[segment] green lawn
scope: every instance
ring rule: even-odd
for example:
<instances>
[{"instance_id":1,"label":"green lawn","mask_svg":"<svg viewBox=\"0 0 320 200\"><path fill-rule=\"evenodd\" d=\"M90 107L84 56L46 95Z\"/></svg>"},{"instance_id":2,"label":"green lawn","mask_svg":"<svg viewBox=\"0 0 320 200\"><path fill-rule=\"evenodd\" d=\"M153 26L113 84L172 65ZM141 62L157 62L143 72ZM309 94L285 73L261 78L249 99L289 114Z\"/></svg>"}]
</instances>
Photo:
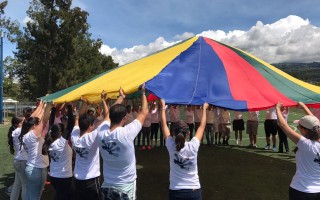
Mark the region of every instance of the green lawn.
<instances>
[{"instance_id":1,"label":"green lawn","mask_svg":"<svg viewBox=\"0 0 320 200\"><path fill-rule=\"evenodd\" d=\"M247 134L244 134L244 143L242 147L234 146L234 132L230 141L231 146L225 147L201 147L199 154L199 175L203 191L204 199L243 199L247 200L254 199L269 199L278 200L287 199L288 187L295 170L294 155L291 151L289 154L280 154L264 150L265 140L263 125L264 113L262 112L260 116L259 132L258 137L258 149L252 149L245 148L249 143ZM167 199L169 180L168 182L169 170L168 154L165 148L157 148L147 151L141 151L137 150L136 154L137 158L137 165L139 165L137 183L138 199ZM13 156L9 154L7 143L7 135L8 125L0 125L0 132L0 200L10 199L4 193L5 188L13 182L14 177L13 160ZM288 122L292 122L295 119L300 119L301 113L291 109ZM52 199L52 188L48 187L42 198L47 200ZM294 144L289 142L290 150L294 149Z\"/></svg>"}]
</instances>

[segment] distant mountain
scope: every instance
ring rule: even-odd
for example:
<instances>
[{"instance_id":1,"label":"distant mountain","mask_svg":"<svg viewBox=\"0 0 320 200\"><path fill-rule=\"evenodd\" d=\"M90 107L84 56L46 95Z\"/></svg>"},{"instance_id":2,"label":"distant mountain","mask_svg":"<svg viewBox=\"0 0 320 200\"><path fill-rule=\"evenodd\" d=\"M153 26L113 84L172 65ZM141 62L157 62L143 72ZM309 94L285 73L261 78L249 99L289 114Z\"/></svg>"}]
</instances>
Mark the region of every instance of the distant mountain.
<instances>
[{"instance_id":1,"label":"distant mountain","mask_svg":"<svg viewBox=\"0 0 320 200\"><path fill-rule=\"evenodd\" d=\"M320 85L320 62L315 62L311 63L278 63L272 64L272 65L289 74L296 78L312 84L319 85Z\"/></svg>"}]
</instances>

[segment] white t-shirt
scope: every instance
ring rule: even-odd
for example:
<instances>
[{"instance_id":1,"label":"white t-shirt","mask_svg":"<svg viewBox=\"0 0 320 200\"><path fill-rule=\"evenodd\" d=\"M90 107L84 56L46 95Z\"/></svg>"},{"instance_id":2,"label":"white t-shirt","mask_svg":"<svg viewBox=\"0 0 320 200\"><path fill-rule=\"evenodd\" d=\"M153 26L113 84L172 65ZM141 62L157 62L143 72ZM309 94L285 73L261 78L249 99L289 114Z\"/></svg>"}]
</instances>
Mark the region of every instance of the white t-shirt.
<instances>
[{"instance_id":1,"label":"white t-shirt","mask_svg":"<svg viewBox=\"0 0 320 200\"><path fill-rule=\"evenodd\" d=\"M151 125L151 114L152 113L148 112L148 115L147 115L143 124L143 127L150 127Z\"/></svg>"},{"instance_id":2,"label":"white t-shirt","mask_svg":"<svg viewBox=\"0 0 320 200\"><path fill-rule=\"evenodd\" d=\"M265 113L266 113L265 119L268 119L277 120L277 117L276 110L273 106L272 108L269 108L268 111L267 109Z\"/></svg>"},{"instance_id":3,"label":"white t-shirt","mask_svg":"<svg viewBox=\"0 0 320 200\"><path fill-rule=\"evenodd\" d=\"M51 159L50 168L50 176L58 178L67 178L72 177L72 150L68 143L68 141L62 137L60 137L51 144L49 148L49 154Z\"/></svg>"},{"instance_id":4,"label":"white t-shirt","mask_svg":"<svg viewBox=\"0 0 320 200\"><path fill-rule=\"evenodd\" d=\"M194 111L192 110L188 111L190 110L186 110L185 112L186 122L188 124L193 124L194 122Z\"/></svg>"},{"instance_id":5,"label":"white t-shirt","mask_svg":"<svg viewBox=\"0 0 320 200\"><path fill-rule=\"evenodd\" d=\"M178 106L175 108L173 107L175 106L171 106L170 109L170 116L171 122L179 122L180 120L180 110Z\"/></svg>"},{"instance_id":6,"label":"white t-shirt","mask_svg":"<svg viewBox=\"0 0 320 200\"><path fill-rule=\"evenodd\" d=\"M104 182L102 186L106 185L115 184L126 184L131 183L137 179L136 170L136 164L135 151L133 143L134 139L138 134L142 127L140 121L136 119L131 123L123 127L119 127L110 132L109 127L104 127L100 129L99 136L99 145L100 153L103 159L103 168Z\"/></svg>"},{"instance_id":7,"label":"white t-shirt","mask_svg":"<svg viewBox=\"0 0 320 200\"><path fill-rule=\"evenodd\" d=\"M24 148L23 145L20 145L19 137L21 132L21 128L16 128L12 133L14 149L15 150L15 154L14 159L17 160L26 160L24 161L28 160L28 156L27 153Z\"/></svg>"},{"instance_id":8,"label":"white t-shirt","mask_svg":"<svg viewBox=\"0 0 320 200\"><path fill-rule=\"evenodd\" d=\"M159 113L157 108L153 109L155 110L151 110L151 123L159 123Z\"/></svg>"},{"instance_id":9,"label":"white t-shirt","mask_svg":"<svg viewBox=\"0 0 320 200\"><path fill-rule=\"evenodd\" d=\"M201 188L199 180L197 164L197 156L200 144L199 140L195 137L191 138L190 142L185 142L185 146L180 151L176 151L176 145L173 138L169 136L166 142L166 146L168 150L169 154L170 164L170 185L169 189L173 190L188 189L197 189Z\"/></svg>"},{"instance_id":10,"label":"white t-shirt","mask_svg":"<svg viewBox=\"0 0 320 200\"><path fill-rule=\"evenodd\" d=\"M251 111L253 112L248 112L248 120L251 121L259 121L259 111Z\"/></svg>"},{"instance_id":11,"label":"white t-shirt","mask_svg":"<svg viewBox=\"0 0 320 200\"><path fill-rule=\"evenodd\" d=\"M296 153L296 172L291 182L290 187L302 192L309 193L320 193L320 143L316 141L312 141L302 136L297 144L298 150Z\"/></svg>"},{"instance_id":12,"label":"white t-shirt","mask_svg":"<svg viewBox=\"0 0 320 200\"><path fill-rule=\"evenodd\" d=\"M243 113L239 111L234 111L234 120L244 119L243 118Z\"/></svg>"},{"instance_id":13,"label":"white t-shirt","mask_svg":"<svg viewBox=\"0 0 320 200\"><path fill-rule=\"evenodd\" d=\"M100 174L99 148L99 143L96 139L99 129L103 127L109 127L111 123L104 121L99 127L90 133L86 133L80 136L80 131L79 126L75 126L71 134L71 139L73 148L76 153L76 158L74 172L74 177L79 180L85 180L98 177Z\"/></svg>"},{"instance_id":14,"label":"white t-shirt","mask_svg":"<svg viewBox=\"0 0 320 200\"><path fill-rule=\"evenodd\" d=\"M33 129L23 136L23 145L28 155L28 159L26 164L33 167L38 168L45 168L49 166L49 160L48 155L42 155L42 149L44 142L44 138L42 137L37 137L34 132Z\"/></svg>"}]
</instances>

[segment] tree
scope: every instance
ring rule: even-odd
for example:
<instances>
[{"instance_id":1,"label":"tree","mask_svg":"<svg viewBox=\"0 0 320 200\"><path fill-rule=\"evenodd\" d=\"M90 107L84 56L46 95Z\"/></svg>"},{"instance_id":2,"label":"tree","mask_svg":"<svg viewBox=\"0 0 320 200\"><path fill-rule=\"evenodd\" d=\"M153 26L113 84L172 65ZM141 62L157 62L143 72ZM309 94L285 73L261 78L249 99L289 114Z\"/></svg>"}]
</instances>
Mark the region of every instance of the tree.
<instances>
[{"instance_id":1,"label":"tree","mask_svg":"<svg viewBox=\"0 0 320 200\"><path fill-rule=\"evenodd\" d=\"M111 57L103 55L99 52L102 43L100 39L96 40L90 38L89 27L87 20L88 13L77 7L71 9L72 0L33 0L27 12L27 14L30 20L24 29L24 33L17 39L17 52L14 54L20 63L24 63L15 71L24 94L31 98L41 97L48 93L56 92L57 91L84 81L94 76L117 66L113 61Z\"/></svg>"},{"instance_id":2,"label":"tree","mask_svg":"<svg viewBox=\"0 0 320 200\"><path fill-rule=\"evenodd\" d=\"M19 23L16 21L11 20L11 19L4 16L5 12L5 7L7 6L8 2L9 1L4 1L0 3L0 30L3 31L3 29L7 30L6 32L6 36L9 41L14 42L15 42L17 37L19 37L21 33L19 29Z\"/></svg>"},{"instance_id":3,"label":"tree","mask_svg":"<svg viewBox=\"0 0 320 200\"><path fill-rule=\"evenodd\" d=\"M15 80L17 80L15 76L15 69L20 65L15 58L14 60L13 58L8 56L8 57L5 58L4 63L4 70L3 89L3 95L7 97L11 97L17 99L23 99L23 97L19 94L21 94L20 87L19 83Z\"/></svg>"}]
</instances>

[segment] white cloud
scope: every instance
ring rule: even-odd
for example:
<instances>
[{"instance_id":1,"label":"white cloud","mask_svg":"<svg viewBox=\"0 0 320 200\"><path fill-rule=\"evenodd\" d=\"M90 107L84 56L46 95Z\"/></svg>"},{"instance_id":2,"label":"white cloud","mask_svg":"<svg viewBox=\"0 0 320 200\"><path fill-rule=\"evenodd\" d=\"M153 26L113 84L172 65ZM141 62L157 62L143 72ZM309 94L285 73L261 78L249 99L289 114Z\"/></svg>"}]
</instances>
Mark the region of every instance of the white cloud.
<instances>
[{"instance_id":1,"label":"white cloud","mask_svg":"<svg viewBox=\"0 0 320 200\"><path fill-rule=\"evenodd\" d=\"M23 26L27 26L25 25L29 22L32 22L33 21L30 17L26 16L25 16L23 20L22 19Z\"/></svg>"},{"instance_id":2,"label":"white cloud","mask_svg":"<svg viewBox=\"0 0 320 200\"><path fill-rule=\"evenodd\" d=\"M320 56L319 50L320 42L320 28L312 25L308 19L302 19L301 17L290 15L271 24L263 24L263 22L259 21L247 31L239 30L235 30L227 32L220 30L208 30L198 34L238 48L248 52L270 63L287 62L320 62ZM122 65L133 61L170 46L182 40L186 39L195 35L194 33L186 32L179 35L174 36L175 41L168 42L162 37L157 38L155 41L147 45L139 45L119 50L115 48L111 48L107 45L103 45L101 49L102 54L111 55L115 61Z\"/></svg>"},{"instance_id":3,"label":"white cloud","mask_svg":"<svg viewBox=\"0 0 320 200\"><path fill-rule=\"evenodd\" d=\"M146 56L157 51L161 50L165 48L173 45L180 41L172 42L167 42L163 37L159 37L153 42L145 46L146 45L140 45L134 46L130 48L126 48L119 50L115 48L111 48L107 45L102 45L101 49L100 50L101 53L106 55L110 55L113 57L114 61L122 65L133 61Z\"/></svg>"}]
</instances>

